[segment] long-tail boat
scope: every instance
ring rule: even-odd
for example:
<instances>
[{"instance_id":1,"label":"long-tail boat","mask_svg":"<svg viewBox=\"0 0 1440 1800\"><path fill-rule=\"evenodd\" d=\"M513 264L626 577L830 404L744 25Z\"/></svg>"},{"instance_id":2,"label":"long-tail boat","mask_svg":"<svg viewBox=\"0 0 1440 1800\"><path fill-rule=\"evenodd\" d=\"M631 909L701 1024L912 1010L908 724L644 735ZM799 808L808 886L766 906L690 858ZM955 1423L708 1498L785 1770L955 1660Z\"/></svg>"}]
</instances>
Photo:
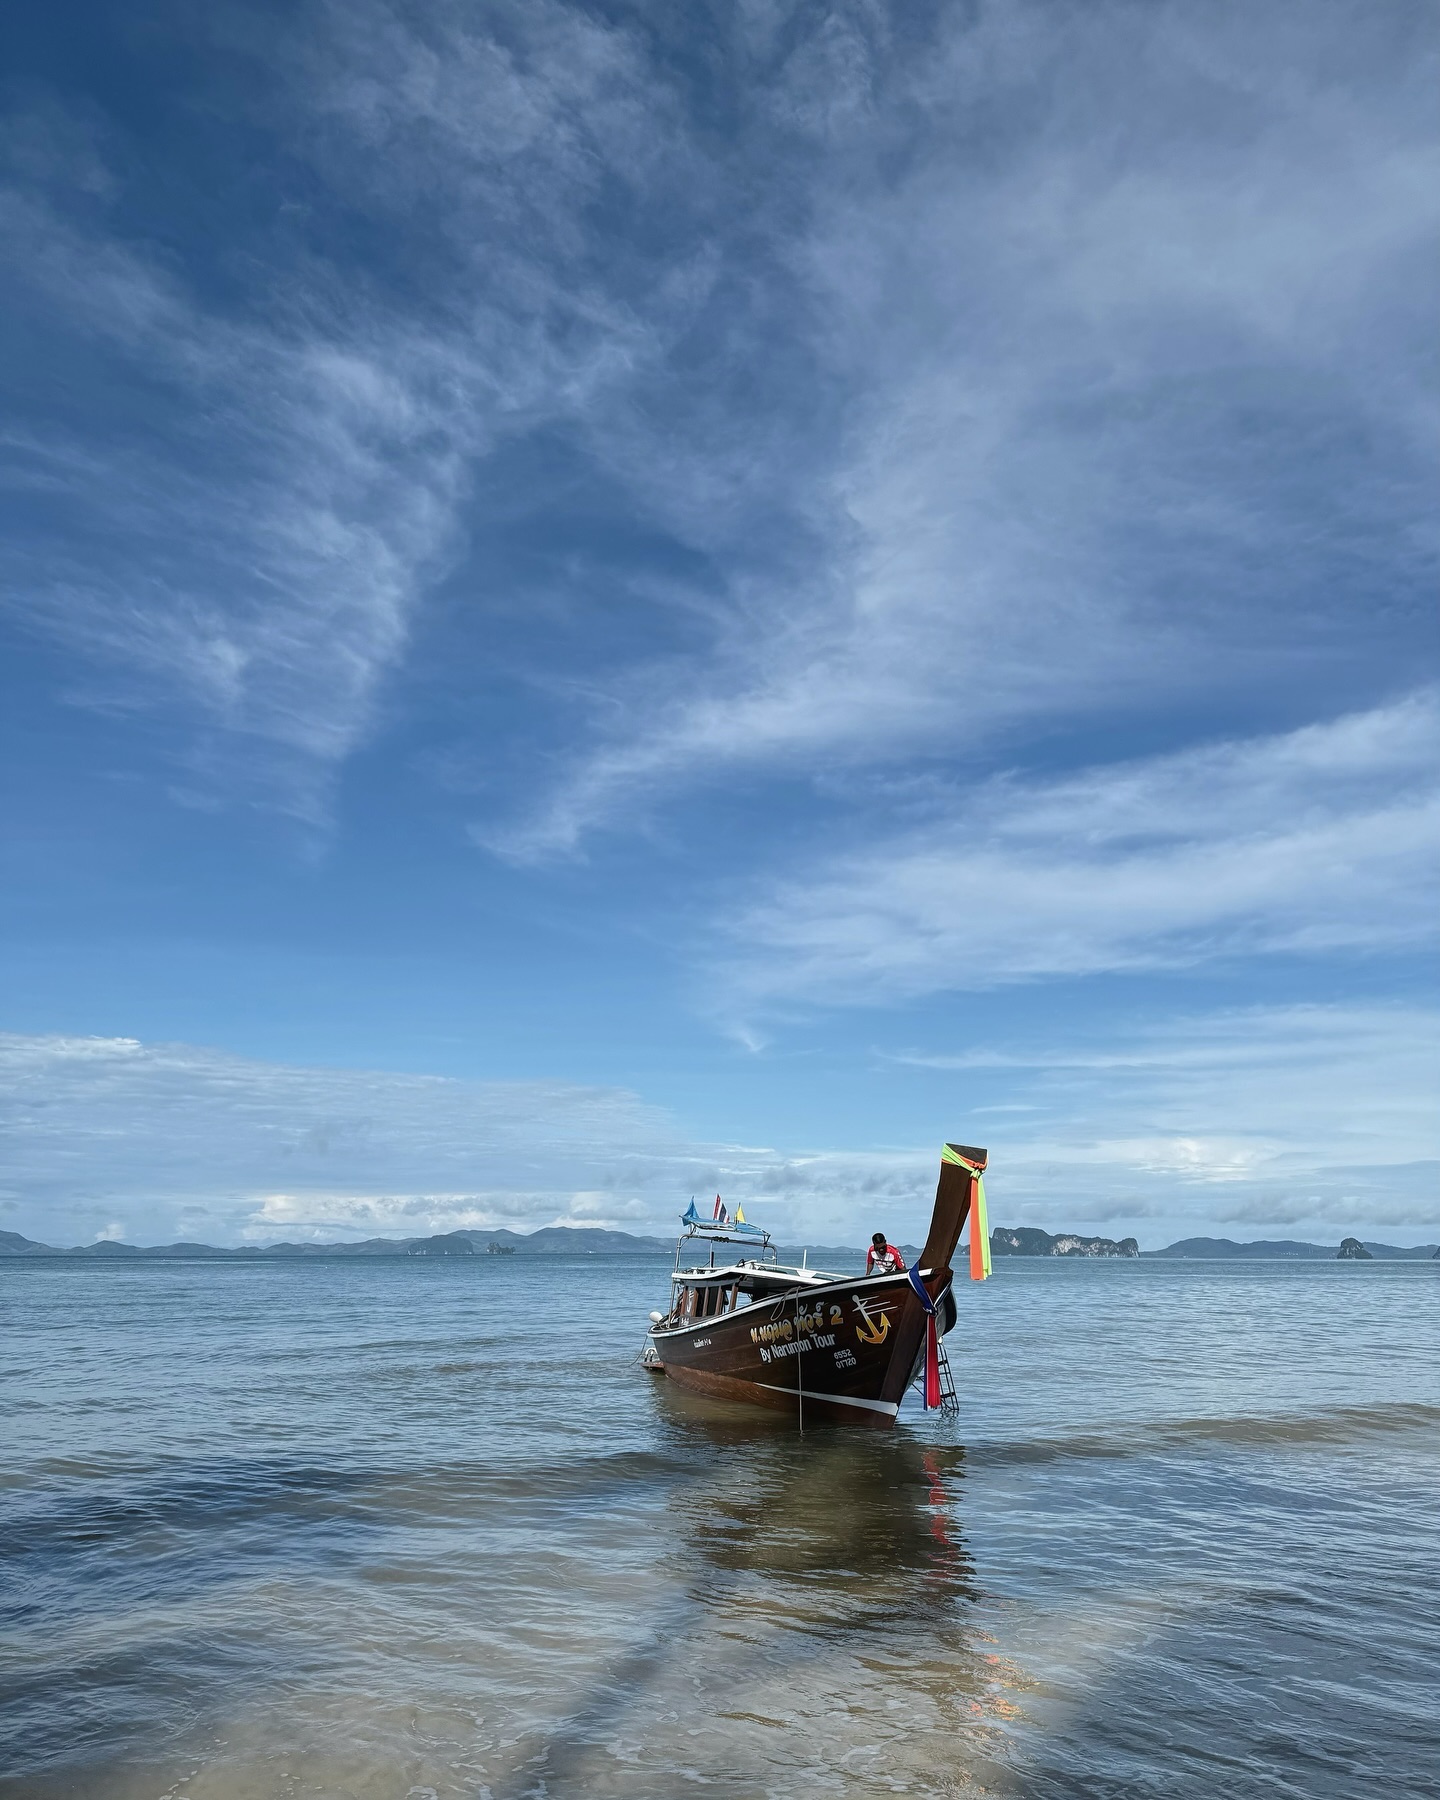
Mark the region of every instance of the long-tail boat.
<instances>
[{"instance_id":1,"label":"long-tail boat","mask_svg":"<svg viewBox=\"0 0 1440 1800\"><path fill-rule=\"evenodd\" d=\"M857 1277L779 1264L767 1232L722 1213L707 1221L690 1208L683 1218L668 1312L653 1312L643 1358L646 1366L695 1392L795 1412L803 1424L813 1420L890 1429L911 1381L920 1376L926 1406L941 1404L940 1338L956 1321L951 1260L969 1220L969 1274L983 1280L990 1266L983 1179L988 1153L979 1147L944 1145L934 1209L924 1248L912 1269ZM681 1267L686 1245L709 1244L708 1264ZM752 1252L716 1262L716 1246L738 1244Z\"/></svg>"}]
</instances>

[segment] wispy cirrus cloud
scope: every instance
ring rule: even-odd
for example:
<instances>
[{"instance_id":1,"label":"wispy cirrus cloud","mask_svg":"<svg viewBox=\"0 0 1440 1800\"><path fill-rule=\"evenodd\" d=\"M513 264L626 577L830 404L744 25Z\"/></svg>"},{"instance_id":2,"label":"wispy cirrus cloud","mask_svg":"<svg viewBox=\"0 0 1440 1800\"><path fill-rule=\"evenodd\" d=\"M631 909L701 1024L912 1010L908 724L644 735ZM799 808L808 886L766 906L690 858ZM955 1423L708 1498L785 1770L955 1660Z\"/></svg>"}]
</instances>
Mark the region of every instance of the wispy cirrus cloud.
<instances>
[{"instance_id":1,"label":"wispy cirrus cloud","mask_svg":"<svg viewBox=\"0 0 1440 1800\"><path fill-rule=\"evenodd\" d=\"M581 217L607 179L641 183L646 160L677 180L674 160L641 125L643 76L627 35L562 7L522 9L487 22L313 6L261 41L221 8L210 24L227 51L256 59L263 99L224 98L261 137L261 223L239 217L218 270L207 234L162 252L132 221L148 177L142 146L51 101L9 120L10 183L0 190L0 222L11 245L9 304L34 366L18 373L2 474L20 510L3 566L11 617L79 654L72 699L169 714L191 734L182 759L211 787L261 790L290 809L318 818L329 773L375 728L379 686L403 658L417 608L465 543L464 505L474 471L504 443L583 410L650 350L650 327L600 271L577 279L576 262L593 244ZM340 245L340 221L364 218L374 241L369 259ZM78 370L81 395L66 405L43 375L57 364Z\"/></svg>"},{"instance_id":2,"label":"wispy cirrus cloud","mask_svg":"<svg viewBox=\"0 0 1440 1800\"><path fill-rule=\"evenodd\" d=\"M1430 284L1416 274L1440 228L1440 151L1401 14L1329 5L1299 21L1279 10L1236 12L1022 5L941 11L932 36L845 12L757 69L744 130L769 149L789 206L759 210L772 291L787 294L787 366L812 372L803 393L781 380L736 434L714 365L710 439L668 468L621 408L605 420L612 463L645 474L653 509L726 572L725 600L702 655L645 663L616 680L619 699L547 797L516 819L478 825L479 840L520 861L565 853L679 788L780 776L835 783L864 769L959 753L983 767L1035 730L1173 715L1181 735L1207 707L1264 719L1283 679L1291 717L1324 717L1394 679L1419 633L1437 549L1424 496L1435 475L1434 403L1414 379ZM812 422L797 435L776 427L786 408ZM725 478L738 436L748 480Z\"/></svg>"},{"instance_id":3,"label":"wispy cirrus cloud","mask_svg":"<svg viewBox=\"0 0 1440 1800\"><path fill-rule=\"evenodd\" d=\"M923 823L894 835L880 833L853 852L822 857L725 921L736 950L720 985L735 1013L787 1003L893 1002L940 991L984 988L1043 977L1168 969L1254 954L1354 952L1413 947L1435 939L1434 897L1440 840L1440 703L1427 691L1391 706L1273 737L1227 742L1047 780L998 777L936 801Z\"/></svg>"},{"instance_id":4,"label":"wispy cirrus cloud","mask_svg":"<svg viewBox=\"0 0 1440 1800\"><path fill-rule=\"evenodd\" d=\"M506 619L505 671L530 697L538 745L473 835L515 861L566 853L697 781L823 780L956 750L991 766L1036 726L1201 710L1221 687L1241 713L1285 665L1293 718L1329 716L1342 683L1373 698L1412 651L1434 539L1426 524L1437 438L1411 370L1429 320L1426 262L1440 191L1428 82L1404 5L1253 9L1016 4L889 13L866 6L706 14L699 67L693 16L629 20L563 4L403 7L303 6L281 24L214 7L189 85L234 138L196 176L196 217L206 217L210 179L247 170L222 248L206 229L154 238L146 146L114 124L40 105L11 132L12 281L46 404L17 412L11 476L35 517L12 541L7 580L17 614L91 660L75 691L95 701L173 709L211 773L277 765L313 813L318 783L373 731L428 594L448 575L472 612ZM496 569L492 479L541 536L577 541L545 593L514 592ZM640 543L597 596L589 524ZM547 480L542 441L587 492L575 515ZM85 403L55 408L54 368L76 368ZM476 756L503 754L479 719ZM183 179L166 140L164 182Z\"/></svg>"},{"instance_id":5,"label":"wispy cirrus cloud","mask_svg":"<svg viewBox=\"0 0 1440 1800\"><path fill-rule=\"evenodd\" d=\"M358 743L371 720L376 683L402 651L418 584L441 565L453 539L453 507L471 427L457 412L433 344L383 327L342 336L213 316L177 276L120 243L74 228L46 207L11 197L6 220L31 299L88 344L87 360L114 360L122 383L155 389L145 425L60 419L12 430L5 445L11 485L30 496L32 528L12 537L5 561L10 610L81 657L71 692L90 703L171 710L197 730L245 743L262 762L259 784L299 811L314 811L317 781ZM33 527L62 521L61 543ZM227 772L243 784L243 756Z\"/></svg>"}]
</instances>

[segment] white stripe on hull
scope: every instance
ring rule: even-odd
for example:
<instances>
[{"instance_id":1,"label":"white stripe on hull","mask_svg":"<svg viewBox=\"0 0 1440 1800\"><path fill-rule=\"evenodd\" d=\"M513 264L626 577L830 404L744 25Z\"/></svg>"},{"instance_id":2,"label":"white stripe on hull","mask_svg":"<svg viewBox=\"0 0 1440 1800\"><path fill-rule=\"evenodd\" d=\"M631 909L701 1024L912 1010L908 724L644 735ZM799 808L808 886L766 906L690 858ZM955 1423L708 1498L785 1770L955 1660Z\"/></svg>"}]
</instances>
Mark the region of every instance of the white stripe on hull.
<instances>
[{"instance_id":1,"label":"white stripe on hull","mask_svg":"<svg viewBox=\"0 0 1440 1800\"><path fill-rule=\"evenodd\" d=\"M806 1390L775 1384L755 1382L751 1385L788 1395L799 1393L802 1397L825 1403L847 1405L884 1414L893 1417L898 1414L898 1403L882 1402L840 1394Z\"/></svg>"}]
</instances>

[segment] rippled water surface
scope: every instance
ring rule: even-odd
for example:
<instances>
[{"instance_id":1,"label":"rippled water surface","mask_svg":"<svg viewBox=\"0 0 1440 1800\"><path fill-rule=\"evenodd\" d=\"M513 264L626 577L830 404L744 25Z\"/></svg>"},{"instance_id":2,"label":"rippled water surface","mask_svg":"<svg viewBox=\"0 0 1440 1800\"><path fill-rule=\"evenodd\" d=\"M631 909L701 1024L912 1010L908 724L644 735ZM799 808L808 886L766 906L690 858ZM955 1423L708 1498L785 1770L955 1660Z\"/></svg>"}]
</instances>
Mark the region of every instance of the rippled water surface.
<instances>
[{"instance_id":1,"label":"rippled water surface","mask_svg":"<svg viewBox=\"0 0 1440 1800\"><path fill-rule=\"evenodd\" d=\"M663 1262L484 1258L248 1265L34 1261L0 1265L4 1387L0 1795L104 1800L435 1797L762 1795L1433 1796L1440 1788L1440 1265L1001 1262L983 1287L965 1283L951 1349L963 1415L951 1426L906 1405L894 1436L815 1429L802 1439L780 1418L685 1397L633 1365L646 1313L668 1289Z\"/></svg>"}]
</instances>

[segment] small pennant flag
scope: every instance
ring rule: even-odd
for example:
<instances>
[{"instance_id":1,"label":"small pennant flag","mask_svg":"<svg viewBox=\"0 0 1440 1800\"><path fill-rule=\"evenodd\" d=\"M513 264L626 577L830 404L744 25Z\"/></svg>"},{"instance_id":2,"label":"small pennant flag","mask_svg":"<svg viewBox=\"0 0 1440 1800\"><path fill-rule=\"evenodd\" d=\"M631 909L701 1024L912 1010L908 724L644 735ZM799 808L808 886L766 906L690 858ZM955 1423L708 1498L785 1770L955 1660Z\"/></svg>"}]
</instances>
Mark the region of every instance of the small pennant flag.
<instances>
[{"instance_id":1,"label":"small pennant flag","mask_svg":"<svg viewBox=\"0 0 1440 1800\"><path fill-rule=\"evenodd\" d=\"M742 1225L747 1224L743 1212L743 1206L737 1205L734 1217L735 1224Z\"/></svg>"},{"instance_id":2,"label":"small pennant flag","mask_svg":"<svg viewBox=\"0 0 1440 1800\"><path fill-rule=\"evenodd\" d=\"M714 1201L713 1218L715 1222L723 1224L729 1221L726 1209L723 1204L721 1197L717 1194Z\"/></svg>"}]
</instances>

